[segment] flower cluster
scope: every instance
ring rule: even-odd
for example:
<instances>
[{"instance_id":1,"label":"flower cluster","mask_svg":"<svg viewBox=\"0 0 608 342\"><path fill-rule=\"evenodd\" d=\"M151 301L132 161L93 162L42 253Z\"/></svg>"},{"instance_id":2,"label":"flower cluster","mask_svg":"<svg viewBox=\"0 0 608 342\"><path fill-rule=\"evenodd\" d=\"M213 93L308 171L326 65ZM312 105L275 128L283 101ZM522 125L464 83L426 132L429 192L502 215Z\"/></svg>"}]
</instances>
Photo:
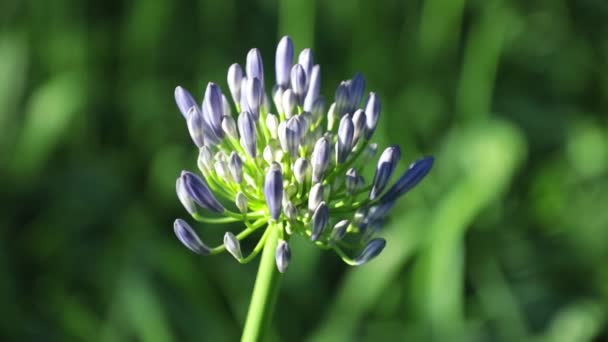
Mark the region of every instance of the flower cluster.
<instances>
[{"instance_id":1,"label":"flower cluster","mask_svg":"<svg viewBox=\"0 0 608 342\"><path fill-rule=\"evenodd\" d=\"M348 265L362 265L378 255L385 248L385 240L375 236L396 200L420 182L432 167L433 157L418 158L390 187L389 182L402 155L397 145L384 149L377 162L372 182L367 184L362 175L376 153L377 145L370 141L376 128L380 112L380 100L374 92L369 93L364 101L365 81L360 73L338 85L333 101L326 110L326 101L320 94L320 66L314 64L311 49L303 49L294 64L294 47L290 37L284 36L277 46L275 63L276 83L271 92L273 107L265 89L265 73L259 49L249 50L244 70L238 63L229 66L227 78L232 104L215 82L207 85L201 107L187 90L178 86L174 92L177 105L185 119L191 138L199 150L198 165L203 177L184 170L176 181L178 199L196 221L211 223L244 222L244 229L236 235L228 231L221 246L208 247L185 220L177 219L174 224L175 233L181 242L192 251L204 255L215 254L226 250L242 263L252 260L264 247L264 243L273 230L278 230L279 240L276 250L276 263L279 271L285 272L291 256L288 240L295 235L303 236L321 248L334 250ZM239 242L260 229L265 230L252 252L245 257ZM208 213L220 214L212 217Z\"/></svg>"}]
</instances>

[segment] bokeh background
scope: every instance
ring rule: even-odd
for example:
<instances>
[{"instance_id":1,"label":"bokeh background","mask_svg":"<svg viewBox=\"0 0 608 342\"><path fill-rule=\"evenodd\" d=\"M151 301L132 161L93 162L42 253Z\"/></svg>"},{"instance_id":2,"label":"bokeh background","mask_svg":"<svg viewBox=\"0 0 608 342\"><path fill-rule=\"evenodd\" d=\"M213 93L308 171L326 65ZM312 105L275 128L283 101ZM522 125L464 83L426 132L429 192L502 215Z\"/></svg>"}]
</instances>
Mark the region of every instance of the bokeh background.
<instances>
[{"instance_id":1,"label":"bokeh background","mask_svg":"<svg viewBox=\"0 0 608 342\"><path fill-rule=\"evenodd\" d=\"M347 267L336 256L293 238L293 260L283 281L270 341L605 341L608 335L608 2L601 0L526 0L240 1L156 1L5 0L0 2L0 335L1 341L238 341L258 263L239 265L228 254L202 259L182 247L173 235L172 220L187 215L175 196L175 180L181 169L195 169L196 153L173 99L174 86L183 85L200 97L207 82L213 80L226 89L226 69L233 62L243 63L249 48L260 47L269 73L277 41L284 33L293 37L297 50L311 46L322 69L322 93L331 98L338 82L360 71L366 76L368 88L381 94L383 109L377 136L382 145L398 142L404 151L402 168L418 156L432 154L438 158L429 177L397 205L383 233L389 242L383 255L362 268ZM196 225L198 230L208 241L218 241L225 230L239 227Z\"/></svg>"}]
</instances>

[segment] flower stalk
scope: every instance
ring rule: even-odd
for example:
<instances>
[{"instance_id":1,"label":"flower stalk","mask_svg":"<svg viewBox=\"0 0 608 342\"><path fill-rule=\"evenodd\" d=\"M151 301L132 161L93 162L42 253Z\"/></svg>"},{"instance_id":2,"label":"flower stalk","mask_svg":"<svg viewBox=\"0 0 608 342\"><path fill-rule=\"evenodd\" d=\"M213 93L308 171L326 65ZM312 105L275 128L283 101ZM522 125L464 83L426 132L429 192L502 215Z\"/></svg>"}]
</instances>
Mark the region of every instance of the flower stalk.
<instances>
[{"instance_id":1,"label":"flower stalk","mask_svg":"<svg viewBox=\"0 0 608 342\"><path fill-rule=\"evenodd\" d=\"M279 239L279 227L276 225L269 225L267 229L270 231L265 241L253 291L241 340L243 342L256 342L263 341L264 334L267 333L268 328L271 321L278 293L279 285L281 274L275 265L275 251L277 247Z\"/></svg>"}]
</instances>

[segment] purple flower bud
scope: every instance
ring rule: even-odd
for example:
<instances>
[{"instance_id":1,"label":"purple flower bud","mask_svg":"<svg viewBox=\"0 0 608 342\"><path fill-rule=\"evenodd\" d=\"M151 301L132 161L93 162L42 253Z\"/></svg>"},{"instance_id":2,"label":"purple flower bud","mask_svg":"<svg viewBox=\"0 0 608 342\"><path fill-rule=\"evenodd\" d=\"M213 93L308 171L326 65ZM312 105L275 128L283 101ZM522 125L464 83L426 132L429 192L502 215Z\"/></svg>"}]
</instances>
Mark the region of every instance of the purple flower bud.
<instances>
[{"instance_id":1,"label":"purple flower bud","mask_svg":"<svg viewBox=\"0 0 608 342\"><path fill-rule=\"evenodd\" d=\"M314 212L312 216L312 229L311 240L316 241L322 233L328 223L329 219L329 209L325 203L326 202L320 202Z\"/></svg>"},{"instance_id":2,"label":"purple flower bud","mask_svg":"<svg viewBox=\"0 0 608 342\"><path fill-rule=\"evenodd\" d=\"M203 243L196 233L189 224L185 221L181 219L176 219L174 222L174 231L176 235L180 242L193 252L199 254L203 255L207 255L210 253L210 249Z\"/></svg>"},{"instance_id":3,"label":"purple flower bud","mask_svg":"<svg viewBox=\"0 0 608 342\"><path fill-rule=\"evenodd\" d=\"M282 199L283 193L283 180L281 168L279 164L273 163L269 168L265 176L264 191L265 200L271 216L274 220L278 220L281 210Z\"/></svg>"},{"instance_id":4,"label":"purple flower bud","mask_svg":"<svg viewBox=\"0 0 608 342\"><path fill-rule=\"evenodd\" d=\"M386 241L382 238L375 238L367 243L367 244L358 256L356 257L354 261L357 266L363 265L371 260L380 254L386 245Z\"/></svg>"},{"instance_id":5,"label":"purple flower bud","mask_svg":"<svg viewBox=\"0 0 608 342\"><path fill-rule=\"evenodd\" d=\"M294 163L293 170L293 172L297 182L301 184L303 184L306 179L308 172L310 163L309 163L307 159L299 157Z\"/></svg>"},{"instance_id":6,"label":"purple flower bud","mask_svg":"<svg viewBox=\"0 0 608 342\"><path fill-rule=\"evenodd\" d=\"M307 77L306 73L304 69L300 64L297 64L292 67L291 72L291 87L298 100L299 103L302 103L305 94L307 89Z\"/></svg>"},{"instance_id":7,"label":"purple flower bud","mask_svg":"<svg viewBox=\"0 0 608 342\"><path fill-rule=\"evenodd\" d=\"M240 97L239 101L240 111L245 111L249 110L249 105L247 97L248 77L243 77L241 83Z\"/></svg>"},{"instance_id":8,"label":"purple flower bud","mask_svg":"<svg viewBox=\"0 0 608 342\"><path fill-rule=\"evenodd\" d=\"M187 171L182 171L181 176L182 181L189 196L201 207L213 212L222 213L224 212L224 208L216 199L210 190L206 182L194 173Z\"/></svg>"},{"instance_id":9,"label":"purple flower bud","mask_svg":"<svg viewBox=\"0 0 608 342\"><path fill-rule=\"evenodd\" d=\"M323 200L324 193L324 189L321 183L317 183L312 186L312 187L309 193L308 200L308 211L313 212Z\"/></svg>"},{"instance_id":10,"label":"purple flower bud","mask_svg":"<svg viewBox=\"0 0 608 342\"><path fill-rule=\"evenodd\" d=\"M248 201L246 197L243 193L239 191L236 196L235 200L235 204L241 213L245 214L248 210Z\"/></svg>"},{"instance_id":11,"label":"purple flower bud","mask_svg":"<svg viewBox=\"0 0 608 342\"><path fill-rule=\"evenodd\" d=\"M313 68L314 61L312 51L310 48L305 48L307 49L303 49L299 55L298 60L298 64L302 66L309 79L310 77L312 68Z\"/></svg>"},{"instance_id":12,"label":"purple flower bud","mask_svg":"<svg viewBox=\"0 0 608 342\"><path fill-rule=\"evenodd\" d=\"M370 199L375 200L373 199L377 198L384 189L387 184L399 161L400 157L400 149L396 144L385 149L378 161L378 162L372 188L370 192Z\"/></svg>"},{"instance_id":13,"label":"purple flower bud","mask_svg":"<svg viewBox=\"0 0 608 342\"><path fill-rule=\"evenodd\" d=\"M353 123L349 114L342 116L338 130L338 138L336 144L336 160L339 165L345 162L347 158L353 147L354 127Z\"/></svg>"},{"instance_id":14,"label":"purple flower bud","mask_svg":"<svg viewBox=\"0 0 608 342\"><path fill-rule=\"evenodd\" d=\"M255 158L256 156L256 129L255 122L251 113L244 111L239 115L238 120L238 126L240 134L240 143L250 157Z\"/></svg>"},{"instance_id":15,"label":"purple flower bud","mask_svg":"<svg viewBox=\"0 0 608 342\"><path fill-rule=\"evenodd\" d=\"M308 74L309 82L308 89L305 96L303 106L304 111L311 112L313 111L313 107L315 102L319 97L320 85L320 65L315 65L312 69L310 74Z\"/></svg>"},{"instance_id":16,"label":"purple flower bud","mask_svg":"<svg viewBox=\"0 0 608 342\"><path fill-rule=\"evenodd\" d=\"M408 169L381 198L381 202L388 202L393 201L402 196L415 186L426 176L433 166L434 159L431 155L417 160L410 165Z\"/></svg>"},{"instance_id":17,"label":"purple flower bud","mask_svg":"<svg viewBox=\"0 0 608 342\"><path fill-rule=\"evenodd\" d=\"M230 156L228 168L229 168L231 176L235 182L240 184L242 182L243 176L242 170L243 168L243 164L242 160L239 155L235 152L233 151Z\"/></svg>"},{"instance_id":18,"label":"purple flower bud","mask_svg":"<svg viewBox=\"0 0 608 342\"><path fill-rule=\"evenodd\" d=\"M289 87L290 79L290 71L292 67L293 60L294 54L294 48L292 40L288 36L284 36L279 42L277 47L276 54L275 62L276 76L276 83L284 89Z\"/></svg>"},{"instance_id":19,"label":"purple flower bud","mask_svg":"<svg viewBox=\"0 0 608 342\"><path fill-rule=\"evenodd\" d=\"M330 239L332 242L336 242L342 239L345 235L347 231L347 229L350 224L348 220L342 220L338 222L334 225L334 226L331 233Z\"/></svg>"},{"instance_id":20,"label":"purple flower bud","mask_svg":"<svg viewBox=\"0 0 608 342\"><path fill-rule=\"evenodd\" d=\"M228 86L232 96L232 98L235 104L239 104L241 97L241 84L243 77L243 71L240 65L235 63L229 67L228 72L227 80Z\"/></svg>"},{"instance_id":21,"label":"purple flower bud","mask_svg":"<svg viewBox=\"0 0 608 342\"><path fill-rule=\"evenodd\" d=\"M277 268L279 272L284 273L287 268L291 258L291 252L288 243L284 240L279 240L276 248L275 257Z\"/></svg>"},{"instance_id":22,"label":"purple flower bud","mask_svg":"<svg viewBox=\"0 0 608 342\"><path fill-rule=\"evenodd\" d=\"M372 135L375 130L378 120L381 108L380 101L374 92L371 92L368 97L365 107L366 120L366 136L368 139Z\"/></svg>"},{"instance_id":23,"label":"purple flower bud","mask_svg":"<svg viewBox=\"0 0 608 342\"><path fill-rule=\"evenodd\" d=\"M335 110L338 117L340 117L348 111L350 107L350 97L349 86L350 84L346 81L342 81L336 90L335 97L335 103L336 105Z\"/></svg>"},{"instance_id":24,"label":"purple flower bud","mask_svg":"<svg viewBox=\"0 0 608 342\"><path fill-rule=\"evenodd\" d=\"M365 79L361 73L357 72L352 79L350 85L350 89L349 94L350 96L349 100L350 104L349 108L351 111L356 109L359 105L363 97L365 89Z\"/></svg>"},{"instance_id":25,"label":"purple flower bud","mask_svg":"<svg viewBox=\"0 0 608 342\"><path fill-rule=\"evenodd\" d=\"M259 110L263 100L263 96L262 85L259 79L254 77L249 77L247 80L247 91L246 93L249 111L253 114L253 118L257 121L259 117Z\"/></svg>"},{"instance_id":26,"label":"purple flower bud","mask_svg":"<svg viewBox=\"0 0 608 342\"><path fill-rule=\"evenodd\" d=\"M252 48L249 52L246 59L246 70L248 78L259 78L263 90L264 86L264 74L262 58L260 51L256 48Z\"/></svg>"},{"instance_id":27,"label":"purple flower bud","mask_svg":"<svg viewBox=\"0 0 608 342\"><path fill-rule=\"evenodd\" d=\"M234 234L230 232L226 232L224 236L224 245L227 251L234 256L235 259L239 260L243 258L239 240L237 238Z\"/></svg>"},{"instance_id":28,"label":"purple flower bud","mask_svg":"<svg viewBox=\"0 0 608 342\"><path fill-rule=\"evenodd\" d=\"M302 134L301 133L299 116L294 116L288 120L285 126L285 135L287 150L292 157L297 157L298 153L298 149L299 147Z\"/></svg>"},{"instance_id":29,"label":"purple flower bud","mask_svg":"<svg viewBox=\"0 0 608 342\"><path fill-rule=\"evenodd\" d=\"M175 87L175 100L178 107L183 116L187 119L191 107L197 107L196 102L192 96L187 90L180 86Z\"/></svg>"},{"instance_id":30,"label":"purple flower bud","mask_svg":"<svg viewBox=\"0 0 608 342\"><path fill-rule=\"evenodd\" d=\"M205 126L202 114L197 106L190 107L188 114L187 115L187 122L188 130L192 139L196 146L200 148L204 146L205 139L204 138L204 128Z\"/></svg>"},{"instance_id":31,"label":"purple flower bud","mask_svg":"<svg viewBox=\"0 0 608 342\"><path fill-rule=\"evenodd\" d=\"M223 107L222 94L220 88L215 83L210 82L207 86L205 93L203 105L204 106L203 115L206 121L213 131L219 138L223 138L223 132L221 128L221 121L224 115L223 111Z\"/></svg>"},{"instance_id":32,"label":"purple flower bud","mask_svg":"<svg viewBox=\"0 0 608 342\"><path fill-rule=\"evenodd\" d=\"M178 198L182 204L189 214L193 215L198 211L193 200L190 196L187 190L183 181L182 177L178 177L176 183L176 191Z\"/></svg>"},{"instance_id":33,"label":"purple flower bud","mask_svg":"<svg viewBox=\"0 0 608 342\"><path fill-rule=\"evenodd\" d=\"M324 173L328 167L330 156L330 144L328 139L322 136L315 144L312 154L311 158L312 170L312 179L313 183L320 182L323 178Z\"/></svg>"}]
</instances>

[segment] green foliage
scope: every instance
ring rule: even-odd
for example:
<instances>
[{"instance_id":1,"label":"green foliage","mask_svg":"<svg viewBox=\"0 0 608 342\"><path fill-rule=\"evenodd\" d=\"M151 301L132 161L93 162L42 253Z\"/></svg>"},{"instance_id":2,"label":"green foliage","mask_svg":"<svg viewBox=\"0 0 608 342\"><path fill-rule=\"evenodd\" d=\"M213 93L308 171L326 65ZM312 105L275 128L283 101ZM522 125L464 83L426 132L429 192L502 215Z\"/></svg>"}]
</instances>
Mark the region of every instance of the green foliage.
<instances>
[{"instance_id":1,"label":"green foliage","mask_svg":"<svg viewBox=\"0 0 608 342\"><path fill-rule=\"evenodd\" d=\"M427 153L437 157L431 174L398 204L383 233L389 241L383 255L359 269L344 265L334 253L321 253L304 241L292 240L292 262L283 279L271 335L275 341L598 341L608 338L608 209L608 43L608 4L601 0L379 1L155 1L10 1L0 4L0 317L1 341L236 341L241 333L257 265L238 265L230 255L202 259L184 249L172 233L173 218L187 216L175 195L175 180L182 168L195 169L196 152L173 100L173 88L180 83L200 97L207 81L216 80L225 90L225 69L255 46L260 48L269 68L279 36L291 34L298 50L310 45L323 68L322 93L331 98L339 81L361 71L384 102L377 140L401 144L405 161ZM197 225L207 241L218 241L231 226Z\"/></svg>"}]
</instances>

